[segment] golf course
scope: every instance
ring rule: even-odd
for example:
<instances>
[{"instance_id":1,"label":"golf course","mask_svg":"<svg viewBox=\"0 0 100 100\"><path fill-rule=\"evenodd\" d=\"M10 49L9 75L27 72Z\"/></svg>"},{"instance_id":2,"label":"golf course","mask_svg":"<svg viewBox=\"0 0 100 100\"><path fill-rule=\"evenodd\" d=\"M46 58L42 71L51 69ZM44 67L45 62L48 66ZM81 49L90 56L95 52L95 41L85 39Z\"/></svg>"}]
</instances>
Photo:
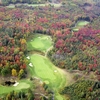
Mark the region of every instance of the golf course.
<instances>
[{"instance_id":1,"label":"golf course","mask_svg":"<svg viewBox=\"0 0 100 100\"><path fill-rule=\"evenodd\" d=\"M66 72L62 71L64 70L58 68L54 66L52 62L45 56L42 55L38 53L29 54L31 53L29 51L28 57L27 57L29 61L28 69L31 76L34 77L38 78L43 82L49 86L47 87L50 87L54 93L54 97L55 99L53 100L65 100L59 93L59 89L60 89L66 85L66 83L67 85L70 79L71 81L71 77L66 74ZM39 51L42 52L47 53L48 49L53 46L53 43L51 37L47 35L36 34L32 39L27 42L27 44L28 50L33 51L31 50L36 51L37 49L39 53ZM4 86L0 85L0 95L11 92L11 91L16 90L14 91L24 90L29 88L32 87L32 82L28 79L22 79L24 80L19 80L17 85L15 86ZM70 77L68 80L65 78ZM66 76L65 75L67 76L65 77Z\"/></svg>"},{"instance_id":2,"label":"golf course","mask_svg":"<svg viewBox=\"0 0 100 100\"><path fill-rule=\"evenodd\" d=\"M65 87L66 81L66 77L65 77L63 72L62 74L62 70L58 70L58 68L54 66L50 60L45 56L43 56L39 54L32 54L28 56L30 57L30 61L31 62L33 66L28 67L30 71L31 75L32 75L39 78L44 82L51 88L52 88L53 91L55 95L55 100L64 100L62 96L58 93L59 89L63 87L64 85ZM43 52L45 52L53 45L52 40L50 36L46 35L36 34L38 35L35 35L33 39L29 41L28 41L27 45L29 50L39 50Z\"/></svg>"}]
</instances>

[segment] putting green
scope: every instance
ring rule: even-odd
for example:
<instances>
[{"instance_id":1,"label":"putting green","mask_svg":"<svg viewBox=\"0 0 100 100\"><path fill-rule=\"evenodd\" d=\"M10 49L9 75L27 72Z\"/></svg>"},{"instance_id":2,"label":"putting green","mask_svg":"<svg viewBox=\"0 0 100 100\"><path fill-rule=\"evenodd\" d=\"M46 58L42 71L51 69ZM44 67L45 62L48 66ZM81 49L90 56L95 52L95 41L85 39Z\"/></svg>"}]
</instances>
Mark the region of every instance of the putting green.
<instances>
[{"instance_id":1,"label":"putting green","mask_svg":"<svg viewBox=\"0 0 100 100\"><path fill-rule=\"evenodd\" d=\"M36 34L32 40L27 43L27 46L28 50L38 50L44 52L48 50L48 47L49 49L52 45L52 42L51 37L46 35Z\"/></svg>"},{"instance_id":2,"label":"putting green","mask_svg":"<svg viewBox=\"0 0 100 100\"><path fill-rule=\"evenodd\" d=\"M31 87L32 85L31 81L27 80L20 80L18 85L16 86L6 86L0 85L0 95L7 93L8 93L14 90L15 91L17 91L27 89Z\"/></svg>"}]
</instances>

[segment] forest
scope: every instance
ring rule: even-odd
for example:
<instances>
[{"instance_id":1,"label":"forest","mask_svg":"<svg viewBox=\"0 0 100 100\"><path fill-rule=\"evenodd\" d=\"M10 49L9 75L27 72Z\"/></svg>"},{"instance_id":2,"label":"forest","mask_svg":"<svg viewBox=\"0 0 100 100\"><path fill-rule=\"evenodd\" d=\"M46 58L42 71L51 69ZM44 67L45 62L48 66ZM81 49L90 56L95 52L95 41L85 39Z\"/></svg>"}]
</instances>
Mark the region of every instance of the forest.
<instances>
[{"instance_id":1,"label":"forest","mask_svg":"<svg viewBox=\"0 0 100 100\"><path fill-rule=\"evenodd\" d=\"M80 0L58 0L60 1L55 0L56 4L56 1L62 5L58 7L47 5L48 6L28 7L23 6L23 7L8 8L7 5L12 4L20 3L37 4L44 4L48 2L50 3L54 2L54 1L50 0L1 0L0 7L0 77L6 79L7 81L6 77L12 77L16 79L21 80L29 78L33 84L35 79L32 78L28 69L28 65L30 61L25 57L31 52L44 53L41 55L46 55L46 53L38 49L31 50L27 48L28 46L28 41L32 39L37 34L45 35L49 35L52 39L53 43L53 48L51 49L47 52L47 56L50 60L56 67L65 70L67 73L67 71L73 75L73 80L74 80L71 85L66 85L66 86L59 89L59 94L64 95L65 100L99 100L100 98L100 22L100 2L95 0L90 0L86 1ZM0 96L1 100L21 100L22 100L22 98L25 100L52 100L54 94L52 91L54 90L49 85L44 83L41 85L37 81L37 90L40 85L41 87L43 92L46 96L36 96L35 91L36 87L32 86L32 89L30 89L23 91L13 91L9 93L4 93L3 95L3 99ZM79 23L81 21L86 21L89 23L86 25L80 25L81 27L77 27L77 26L78 21ZM3 84L2 80L0 80L0 84ZM74 73L77 71L78 75ZM78 28L75 30L73 29L76 28L76 27Z\"/></svg>"},{"instance_id":2,"label":"forest","mask_svg":"<svg viewBox=\"0 0 100 100\"><path fill-rule=\"evenodd\" d=\"M13 4L19 3L23 3L34 4L44 3L48 0L0 0L2 1L2 5L8 5L12 3Z\"/></svg>"}]
</instances>

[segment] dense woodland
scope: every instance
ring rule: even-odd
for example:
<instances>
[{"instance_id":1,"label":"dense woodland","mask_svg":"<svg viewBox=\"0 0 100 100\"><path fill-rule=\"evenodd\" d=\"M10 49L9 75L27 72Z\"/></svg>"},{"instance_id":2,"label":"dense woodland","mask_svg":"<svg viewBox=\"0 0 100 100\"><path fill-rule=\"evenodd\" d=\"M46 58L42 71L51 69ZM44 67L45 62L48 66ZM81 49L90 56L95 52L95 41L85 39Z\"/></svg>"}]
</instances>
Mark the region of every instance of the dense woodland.
<instances>
[{"instance_id":1,"label":"dense woodland","mask_svg":"<svg viewBox=\"0 0 100 100\"><path fill-rule=\"evenodd\" d=\"M93 72L97 77L98 82L100 81L100 28L100 2L96 3L95 1L91 2L93 0L90 0L87 2L80 0L76 0L78 1L73 0L67 1L63 0L62 6L57 8L56 8L52 6L36 7L24 8L15 8L11 9L4 6L0 6L0 75L3 76L12 76L19 77L19 79L23 78L27 76L27 70L26 70L28 62L26 58L27 52L27 42L28 38L37 33L46 34L51 35L53 39L54 43L54 47L48 54L48 56L54 64L58 67L63 68L69 70L77 70L84 71L88 73ZM97 100L95 99L99 100L98 96L100 93L100 83L96 83L94 81L86 80L84 81L78 81L72 85L68 87L65 87L62 93L63 94L67 94L68 97L70 97L70 100ZM86 26L85 26L81 29L78 30L80 31L74 32L72 30L72 28L78 20L85 20L90 22L91 23ZM2 4L4 5L8 5L10 3L14 3L19 2L26 3L26 1L25 0L21 1L15 0L10 1L8 0L2 0ZM28 0L27 4L28 3L32 3L34 1ZM77 95L80 88L80 94L78 97ZM76 91L72 94L72 90ZM97 84L96 87L92 87L96 84ZM43 97L42 100L46 100Z\"/></svg>"},{"instance_id":2,"label":"dense woodland","mask_svg":"<svg viewBox=\"0 0 100 100\"><path fill-rule=\"evenodd\" d=\"M74 84L70 85L69 87L65 87L65 89L61 91L61 94L65 94L70 95L70 99L73 100L99 100L100 98L100 82L95 82L87 80L82 80L78 81Z\"/></svg>"}]
</instances>

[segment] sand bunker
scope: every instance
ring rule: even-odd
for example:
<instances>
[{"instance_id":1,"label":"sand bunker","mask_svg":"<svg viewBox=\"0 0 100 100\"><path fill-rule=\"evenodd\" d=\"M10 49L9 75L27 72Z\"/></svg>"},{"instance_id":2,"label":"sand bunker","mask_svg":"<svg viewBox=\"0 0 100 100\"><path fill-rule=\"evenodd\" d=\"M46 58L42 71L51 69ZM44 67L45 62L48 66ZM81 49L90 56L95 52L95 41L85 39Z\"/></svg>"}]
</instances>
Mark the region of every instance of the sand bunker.
<instances>
[{"instance_id":1,"label":"sand bunker","mask_svg":"<svg viewBox=\"0 0 100 100\"><path fill-rule=\"evenodd\" d=\"M27 55L27 59L30 59L29 55L28 57Z\"/></svg>"},{"instance_id":2,"label":"sand bunker","mask_svg":"<svg viewBox=\"0 0 100 100\"><path fill-rule=\"evenodd\" d=\"M12 86L16 86L20 83L16 81L16 83Z\"/></svg>"},{"instance_id":3,"label":"sand bunker","mask_svg":"<svg viewBox=\"0 0 100 100\"><path fill-rule=\"evenodd\" d=\"M33 67L33 64L31 63L28 65L31 67Z\"/></svg>"}]
</instances>

